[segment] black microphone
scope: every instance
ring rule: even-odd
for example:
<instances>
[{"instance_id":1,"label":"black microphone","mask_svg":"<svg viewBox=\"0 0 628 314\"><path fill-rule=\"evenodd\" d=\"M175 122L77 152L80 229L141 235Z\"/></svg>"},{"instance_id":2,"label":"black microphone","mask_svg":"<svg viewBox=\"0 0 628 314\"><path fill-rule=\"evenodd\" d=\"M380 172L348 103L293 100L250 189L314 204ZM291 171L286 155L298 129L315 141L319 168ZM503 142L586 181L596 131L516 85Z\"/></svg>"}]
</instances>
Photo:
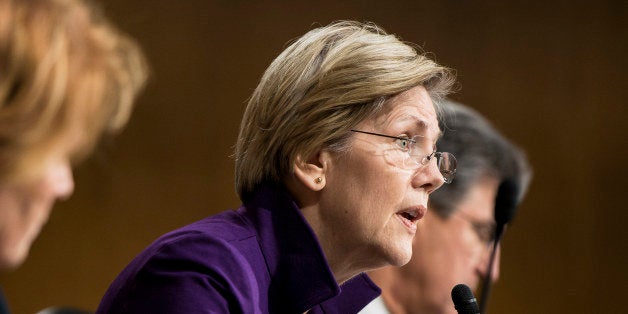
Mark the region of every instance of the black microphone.
<instances>
[{"instance_id":1,"label":"black microphone","mask_svg":"<svg viewBox=\"0 0 628 314\"><path fill-rule=\"evenodd\" d=\"M495 201L495 208L494 217L496 224L496 238L501 238L504 226L511 221L515 214L519 199L520 189L518 183L511 179L506 179L499 185Z\"/></svg>"},{"instance_id":2,"label":"black microphone","mask_svg":"<svg viewBox=\"0 0 628 314\"><path fill-rule=\"evenodd\" d=\"M480 309L482 313L486 313L485 309L487 305L492 283L492 271L498 244L500 241L506 224L511 221L515 214L519 199L520 189L517 181L510 179L505 179L499 185L495 201L495 205L494 218L496 223L495 228L495 236L487 270L482 287L482 291L480 303Z\"/></svg>"},{"instance_id":3,"label":"black microphone","mask_svg":"<svg viewBox=\"0 0 628 314\"><path fill-rule=\"evenodd\" d=\"M464 284L459 284L454 286L451 292L452 299L454 304L455 308L459 314L479 314L480 312L476 299L468 286Z\"/></svg>"}]
</instances>

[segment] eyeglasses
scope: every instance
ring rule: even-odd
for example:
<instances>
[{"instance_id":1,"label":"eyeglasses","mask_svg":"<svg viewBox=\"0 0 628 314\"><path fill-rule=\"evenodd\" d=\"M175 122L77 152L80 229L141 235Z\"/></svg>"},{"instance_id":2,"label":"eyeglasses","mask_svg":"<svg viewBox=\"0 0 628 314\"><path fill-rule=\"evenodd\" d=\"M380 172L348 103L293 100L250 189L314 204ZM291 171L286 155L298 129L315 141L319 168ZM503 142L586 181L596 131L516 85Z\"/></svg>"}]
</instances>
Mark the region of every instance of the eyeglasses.
<instances>
[{"instance_id":1,"label":"eyeglasses","mask_svg":"<svg viewBox=\"0 0 628 314\"><path fill-rule=\"evenodd\" d=\"M490 246L495 239L496 232L495 231L496 225L494 221L483 221L472 217L465 212L461 210L457 210L452 214L462 219L470 224L480 241Z\"/></svg>"},{"instance_id":2,"label":"eyeglasses","mask_svg":"<svg viewBox=\"0 0 628 314\"><path fill-rule=\"evenodd\" d=\"M429 154L425 155L425 152L421 152L421 148L425 145L417 145L418 142L424 142L424 137L418 135L411 137L399 137L364 131L356 130L350 130L354 132L377 136L394 139L394 142L401 151L407 153L407 155L403 162L405 167L412 169L416 169L427 164L435 157L440 172L443 177L445 183L451 183L455 175L457 163L456 159L453 154L446 152L440 152L434 151Z\"/></svg>"}]
</instances>

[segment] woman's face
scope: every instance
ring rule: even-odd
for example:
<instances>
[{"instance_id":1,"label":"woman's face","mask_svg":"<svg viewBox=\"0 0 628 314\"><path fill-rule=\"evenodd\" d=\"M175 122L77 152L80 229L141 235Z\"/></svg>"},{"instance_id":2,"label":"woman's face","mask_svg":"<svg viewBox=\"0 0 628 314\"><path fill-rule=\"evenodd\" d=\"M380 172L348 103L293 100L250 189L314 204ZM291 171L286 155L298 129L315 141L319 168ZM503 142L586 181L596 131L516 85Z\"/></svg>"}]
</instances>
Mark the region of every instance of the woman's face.
<instances>
[{"instance_id":1,"label":"woman's face","mask_svg":"<svg viewBox=\"0 0 628 314\"><path fill-rule=\"evenodd\" d=\"M46 159L42 174L38 178L25 183L9 185L0 184L0 269L10 269L19 266L25 259L28 254L31 245L47 220L55 200L69 197L73 191L74 185L71 168L68 158L54 155Z\"/></svg>"},{"instance_id":2,"label":"woman's face","mask_svg":"<svg viewBox=\"0 0 628 314\"><path fill-rule=\"evenodd\" d=\"M349 261L352 265L346 267L369 269L390 264L399 266L408 262L412 254L412 241L417 229L417 222L426 213L429 194L440 187L444 182L434 159L425 165L412 167L407 164L408 153L401 148L404 144L395 139L361 133L353 133L351 141L351 148L347 153L332 154L325 175L325 187L321 190L320 207L321 227L327 230L327 238L322 240L332 246L331 250ZM433 104L426 90L420 86L402 93L387 101L382 111L358 125L356 130L400 137L422 136L416 145L421 145L421 152L427 155L433 152L440 132Z\"/></svg>"}]
</instances>

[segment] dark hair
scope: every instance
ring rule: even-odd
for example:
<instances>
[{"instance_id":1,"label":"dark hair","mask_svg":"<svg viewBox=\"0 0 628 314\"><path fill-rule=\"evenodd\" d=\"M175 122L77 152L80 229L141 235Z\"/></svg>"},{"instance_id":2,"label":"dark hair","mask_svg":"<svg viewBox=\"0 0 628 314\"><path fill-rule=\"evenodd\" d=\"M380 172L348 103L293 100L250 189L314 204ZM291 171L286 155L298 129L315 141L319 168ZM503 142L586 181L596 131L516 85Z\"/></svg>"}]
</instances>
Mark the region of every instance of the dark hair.
<instances>
[{"instance_id":1,"label":"dark hair","mask_svg":"<svg viewBox=\"0 0 628 314\"><path fill-rule=\"evenodd\" d=\"M519 201L523 198L532 175L531 170L524 152L499 133L490 123L477 112L469 107L446 100L441 102L443 114L439 123L444 135L437 143L438 151L446 151L454 154L458 162L456 175L452 183L441 188L430 195L430 210L433 210L442 217L447 217L453 213L461 200L465 198L472 186L479 180L487 176L497 179L501 182L508 179L514 181L520 188L518 197Z\"/></svg>"}]
</instances>

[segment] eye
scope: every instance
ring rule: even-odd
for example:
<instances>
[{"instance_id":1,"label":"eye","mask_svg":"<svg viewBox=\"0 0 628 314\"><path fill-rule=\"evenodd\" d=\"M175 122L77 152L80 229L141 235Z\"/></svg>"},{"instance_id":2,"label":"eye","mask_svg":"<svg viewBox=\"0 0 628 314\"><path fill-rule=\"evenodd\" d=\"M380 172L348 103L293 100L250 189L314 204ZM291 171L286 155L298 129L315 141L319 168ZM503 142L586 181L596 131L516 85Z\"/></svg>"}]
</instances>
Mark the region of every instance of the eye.
<instances>
[{"instance_id":1,"label":"eye","mask_svg":"<svg viewBox=\"0 0 628 314\"><path fill-rule=\"evenodd\" d=\"M395 143L404 151L409 151L414 143L414 140L413 140L409 138L397 138L396 140L395 138Z\"/></svg>"},{"instance_id":2,"label":"eye","mask_svg":"<svg viewBox=\"0 0 628 314\"><path fill-rule=\"evenodd\" d=\"M495 234L494 227L492 224L484 223L475 223L473 226L480 240L486 243L489 243L493 241Z\"/></svg>"}]
</instances>

